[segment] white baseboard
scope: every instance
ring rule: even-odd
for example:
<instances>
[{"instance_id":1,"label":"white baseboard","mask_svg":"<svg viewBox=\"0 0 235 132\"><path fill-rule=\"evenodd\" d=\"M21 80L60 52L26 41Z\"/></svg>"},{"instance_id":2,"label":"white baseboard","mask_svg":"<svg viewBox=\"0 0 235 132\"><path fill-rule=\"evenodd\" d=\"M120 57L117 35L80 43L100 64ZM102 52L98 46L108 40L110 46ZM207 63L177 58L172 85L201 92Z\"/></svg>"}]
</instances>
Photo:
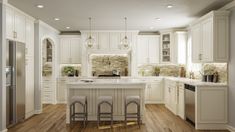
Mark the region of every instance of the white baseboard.
<instances>
[{"instance_id":1,"label":"white baseboard","mask_svg":"<svg viewBox=\"0 0 235 132\"><path fill-rule=\"evenodd\" d=\"M7 129L3 130L0 131L1 132L7 132L9 130Z\"/></svg>"},{"instance_id":2,"label":"white baseboard","mask_svg":"<svg viewBox=\"0 0 235 132\"><path fill-rule=\"evenodd\" d=\"M25 119L27 119L34 115L35 113L35 111L32 111L25 114Z\"/></svg>"},{"instance_id":3,"label":"white baseboard","mask_svg":"<svg viewBox=\"0 0 235 132\"><path fill-rule=\"evenodd\" d=\"M42 110L35 110L35 112L33 113L37 114L41 114L42 112Z\"/></svg>"},{"instance_id":4,"label":"white baseboard","mask_svg":"<svg viewBox=\"0 0 235 132\"><path fill-rule=\"evenodd\" d=\"M235 127L228 125L227 124L227 129L231 132L235 132Z\"/></svg>"}]
</instances>

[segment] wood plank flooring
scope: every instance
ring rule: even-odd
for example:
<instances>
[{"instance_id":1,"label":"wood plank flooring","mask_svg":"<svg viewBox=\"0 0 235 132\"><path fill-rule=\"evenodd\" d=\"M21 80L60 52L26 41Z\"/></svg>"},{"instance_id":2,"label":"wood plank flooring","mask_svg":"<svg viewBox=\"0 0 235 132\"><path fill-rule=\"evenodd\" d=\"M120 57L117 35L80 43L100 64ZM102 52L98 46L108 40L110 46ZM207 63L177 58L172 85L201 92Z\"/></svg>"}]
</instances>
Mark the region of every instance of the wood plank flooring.
<instances>
[{"instance_id":1,"label":"wood plank flooring","mask_svg":"<svg viewBox=\"0 0 235 132\"><path fill-rule=\"evenodd\" d=\"M130 122L127 127L123 126L124 125L120 122L115 122L113 130L109 128L109 122L101 124L101 126L98 130L96 122L89 122L85 129L82 128L82 124L81 123L77 123L73 125L66 125L65 121L66 117L65 110L66 112L66 106L64 105L45 105L42 114L34 116L24 122L17 125L9 129L9 132L111 132L109 131L116 132L229 132L227 131L197 131L189 124L180 118L174 115L170 111L166 109L164 105L146 105L146 124L141 126L141 128L139 128L134 122L133 124Z\"/></svg>"}]
</instances>

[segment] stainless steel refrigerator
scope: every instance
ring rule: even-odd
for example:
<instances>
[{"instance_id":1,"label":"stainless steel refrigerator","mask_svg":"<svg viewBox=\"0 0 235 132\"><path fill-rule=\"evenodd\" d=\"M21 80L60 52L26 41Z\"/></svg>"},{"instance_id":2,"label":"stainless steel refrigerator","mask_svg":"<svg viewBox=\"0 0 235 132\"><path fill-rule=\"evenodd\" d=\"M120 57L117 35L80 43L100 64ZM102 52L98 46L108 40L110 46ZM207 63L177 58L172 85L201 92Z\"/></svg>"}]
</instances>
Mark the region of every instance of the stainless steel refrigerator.
<instances>
[{"instance_id":1,"label":"stainless steel refrigerator","mask_svg":"<svg viewBox=\"0 0 235 132\"><path fill-rule=\"evenodd\" d=\"M6 103L7 104L6 111L7 115L6 116L7 126L8 128L21 121L25 119L25 44L13 41L7 40L7 44L6 46L7 50L6 57L6 84L7 88L6 92L7 96Z\"/></svg>"}]
</instances>

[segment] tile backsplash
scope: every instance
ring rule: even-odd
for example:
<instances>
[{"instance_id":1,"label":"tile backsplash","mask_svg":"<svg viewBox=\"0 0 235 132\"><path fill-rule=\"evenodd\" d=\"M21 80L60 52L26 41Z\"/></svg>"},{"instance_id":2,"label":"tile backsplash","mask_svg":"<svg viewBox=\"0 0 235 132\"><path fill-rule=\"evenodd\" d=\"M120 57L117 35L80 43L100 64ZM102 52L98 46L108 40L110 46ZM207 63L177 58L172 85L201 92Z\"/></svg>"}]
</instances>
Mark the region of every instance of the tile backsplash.
<instances>
[{"instance_id":1,"label":"tile backsplash","mask_svg":"<svg viewBox=\"0 0 235 132\"><path fill-rule=\"evenodd\" d=\"M156 65L152 65L148 64L150 65L142 65L138 67L138 75L143 76L155 76L156 74L156 69L159 73L159 76L175 76L175 77L179 76L179 75L180 71L179 73L181 67L183 66L181 65L175 65L171 64L167 65L164 64L160 65L162 64Z\"/></svg>"},{"instance_id":2,"label":"tile backsplash","mask_svg":"<svg viewBox=\"0 0 235 132\"><path fill-rule=\"evenodd\" d=\"M119 70L121 76L127 76L128 74L128 56L126 55L91 55L90 58L92 69L92 73L94 76L103 75L108 75L112 74L112 71L115 70Z\"/></svg>"},{"instance_id":3,"label":"tile backsplash","mask_svg":"<svg viewBox=\"0 0 235 132\"><path fill-rule=\"evenodd\" d=\"M215 74L213 73L218 72L219 79L218 81L222 83L227 83L228 78L227 77L228 74L227 63L205 63L203 64L194 64L197 65L196 68L197 69L186 70L186 77L189 78L189 73L192 71L194 74L195 79L202 80L202 74L207 74L205 75L211 74ZM148 64L150 65L142 65L138 67L138 75L141 76L156 76L156 68L159 72L159 76L172 76L177 77L180 75L180 71L181 67L186 67L182 65L164 64L154 65ZM192 67L194 67L193 65Z\"/></svg>"}]
</instances>

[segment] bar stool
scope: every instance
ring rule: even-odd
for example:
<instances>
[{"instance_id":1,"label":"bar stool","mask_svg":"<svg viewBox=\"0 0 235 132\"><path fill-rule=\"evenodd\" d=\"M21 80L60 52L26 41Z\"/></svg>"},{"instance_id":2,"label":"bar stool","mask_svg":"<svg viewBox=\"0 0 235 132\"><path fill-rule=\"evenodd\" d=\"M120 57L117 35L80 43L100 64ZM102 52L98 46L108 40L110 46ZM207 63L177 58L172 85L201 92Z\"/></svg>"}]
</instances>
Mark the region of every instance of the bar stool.
<instances>
[{"instance_id":1,"label":"bar stool","mask_svg":"<svg viewBox=\"0 0 235 132\"><path fill-rule=\"evenodd\" d=\"M85 96L74 96L71 98L70 109L70 123L75 122L75 119L83 119L83 127L85 128L86 123L87 121L88 113L87 106L88 108L87 103L87 97ZM78 104L81 106L82 106L83 110L84 111L79 113L78 111L76 114L75 109L75 105Z\"/></svg>"},{"instance_id":2,"label":"bar stool","mask_svg":"<svg viewBox=\"0 0 235 132\"><path fill-rule=\"evenodd\" d=\"M126 96L125 101L125 125L127 125L127 118L137 118L138 124L140 128L140 122L141 124L140 117L141 119L140 110L140 97L138 96ZM129 113L127 112L128 106L131 104L135 104L137 107L137 113Z\"/></svg>"},{"instance_id":3,"label":"bar stool","mask_svg":"<svg viewBox=\"0 0 235 132\"><path fill-rule=\"evenodd\" d=\"M97 120L97 126L99 129L100 119L103 118L105 119L110 118L111 122L111 128L113 125L113 101L112 96L102 96L98 97L98 105ZM101 112L101 106L104 104L108 104L106 105L110 106L110 112Z\"/></svg>"}]
</instances>

